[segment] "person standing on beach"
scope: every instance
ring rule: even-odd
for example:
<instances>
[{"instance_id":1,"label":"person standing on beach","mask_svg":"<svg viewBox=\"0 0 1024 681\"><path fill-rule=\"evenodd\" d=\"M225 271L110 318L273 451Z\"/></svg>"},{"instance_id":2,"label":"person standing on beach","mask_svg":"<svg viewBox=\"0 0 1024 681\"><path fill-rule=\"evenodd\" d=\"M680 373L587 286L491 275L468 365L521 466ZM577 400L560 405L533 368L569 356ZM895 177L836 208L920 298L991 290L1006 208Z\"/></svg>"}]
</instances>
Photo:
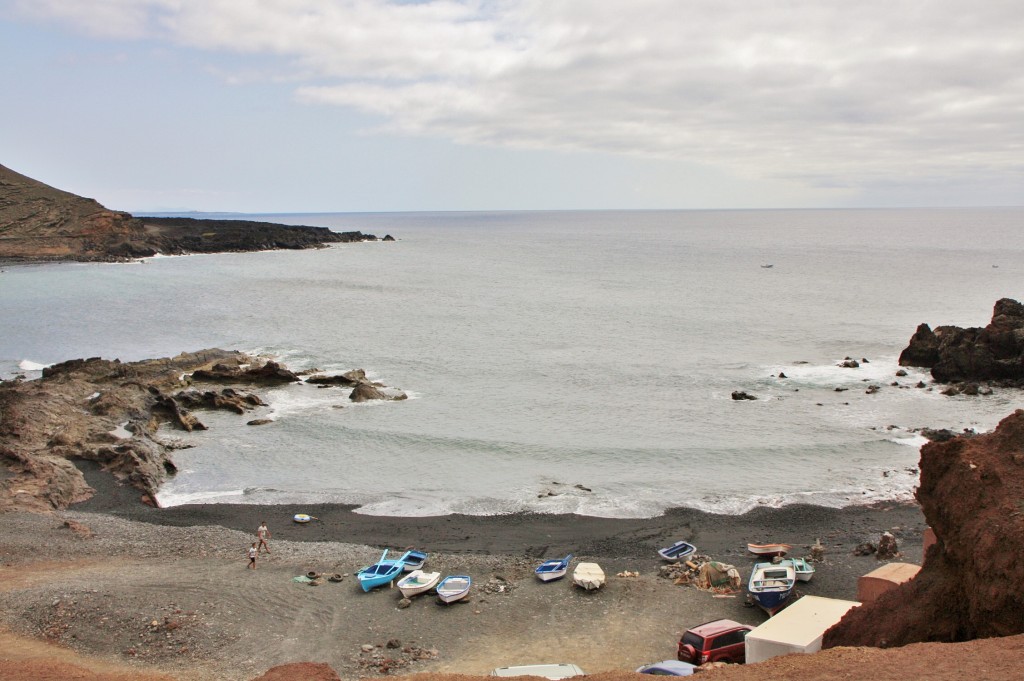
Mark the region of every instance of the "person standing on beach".
<instances>
[{"instance_id":1,"label":"person standing on beach","mask_svg":"<svg viewBox=\"0 0 1024 681\"><path fill-rule=\"evenodd\" d=\"M265 548L269 556L270 552L267 540L272 536L267 526L265 521L263 521L257 531L257 535L259 540L257 549L258 551Z\"/></svg>"},{"instance_id":2,"label":"person standing on beach","mask_svg":"<svg viewBox=\"0 0 1024 681\"><path fill-rule=\"evenodd\" d=\"M256 570L256 561L258 552L257 548L257 544L255 541L248 550L249 562L248 568Z\"/></svg>"}]
</instances>

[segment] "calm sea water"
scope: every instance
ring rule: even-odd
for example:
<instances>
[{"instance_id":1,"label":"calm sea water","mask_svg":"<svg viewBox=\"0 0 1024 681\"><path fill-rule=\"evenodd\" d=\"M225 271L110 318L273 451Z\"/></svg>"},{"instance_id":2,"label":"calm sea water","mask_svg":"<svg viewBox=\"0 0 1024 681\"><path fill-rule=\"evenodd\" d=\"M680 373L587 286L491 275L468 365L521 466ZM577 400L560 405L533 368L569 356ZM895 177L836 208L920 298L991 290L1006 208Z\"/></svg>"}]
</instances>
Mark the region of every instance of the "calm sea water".
<instances>
[{"instance_id":1,"label":"calm sea water","mask_svg":"<svg viewBox=\"0 0 1024 681\"><path fill-rule=\"evenodd\" d=\"M0 278L0 371L4 374L76 357L98 356L134 360L215 346L273 355L294 369L366 370L373 378L408 392L407 402L350 404L345 390L295 386L266 391L269 407L249 416L205 413L208 432L177 436L195 446L174 455L182 472L162 488L162 503L339 501L360 504L365 512L392 515L481 514L528 510L610 516L650 516L677 505L727 512L800 501L836 506L908 497L915 486L920 427L989 429L1023 402L1017 390L966 399L913 388L924 372L896 379L898 355L919 323L984 326L998 297L1024 298L1024 209L964 210L549 212L275 215L258 219L394 235L396 243L338 244L326 250L156 258L137 265L75 264L6 267ZM837 367L845 356L870 360L857 370ZM757 401L732 401L734 389L756 395ZM246 427L246 419L273 418L268 426Z\"/></svg>"}]
</instances>

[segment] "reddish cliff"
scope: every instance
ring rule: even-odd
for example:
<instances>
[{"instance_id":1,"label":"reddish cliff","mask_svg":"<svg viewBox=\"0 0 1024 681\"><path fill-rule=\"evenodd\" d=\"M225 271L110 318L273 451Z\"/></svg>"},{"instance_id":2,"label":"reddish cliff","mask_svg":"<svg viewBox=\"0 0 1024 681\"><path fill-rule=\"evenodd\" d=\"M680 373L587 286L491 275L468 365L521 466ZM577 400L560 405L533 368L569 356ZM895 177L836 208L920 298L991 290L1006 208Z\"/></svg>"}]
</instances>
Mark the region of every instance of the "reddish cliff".
<instances>
[{"instance_id":1,"label":"reddish cliff","mask_svg":"<svg viewBox=\"0 0 1024 681\"><path fill-rule=\"evenodd\" d=\"M824 647L860 645L887 647L925 641L951 642L1024 633L1024 544L1024 410L1019 410L1003 420L994 432L968 439L962 437L924 445L921 456L921 482L916 496L939 541L928 550L924 566L915 579L883 595L876 602L855 609L825 635Z\"/></svg>"}]
</instances>

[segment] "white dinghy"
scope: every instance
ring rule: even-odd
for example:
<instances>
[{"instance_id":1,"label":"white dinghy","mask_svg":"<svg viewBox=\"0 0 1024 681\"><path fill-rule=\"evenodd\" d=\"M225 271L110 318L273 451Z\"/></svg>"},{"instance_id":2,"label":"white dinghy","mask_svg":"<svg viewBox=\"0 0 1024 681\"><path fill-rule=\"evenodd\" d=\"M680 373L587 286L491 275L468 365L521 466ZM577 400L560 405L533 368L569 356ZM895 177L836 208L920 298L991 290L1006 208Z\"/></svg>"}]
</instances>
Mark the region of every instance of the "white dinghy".
<instances>
[{"instance_id":1,"label":"white dinghy","mask_svg":"<svg viewBox=\"0 0 1024 681\"><path fill-rule=\"evenodd\" d=\"M573 573L573 580L574 584L588 591L600 589L605 583L605 574L598 564L587 562L581 562L576 567Z\"/></svg>"}]
</instances>

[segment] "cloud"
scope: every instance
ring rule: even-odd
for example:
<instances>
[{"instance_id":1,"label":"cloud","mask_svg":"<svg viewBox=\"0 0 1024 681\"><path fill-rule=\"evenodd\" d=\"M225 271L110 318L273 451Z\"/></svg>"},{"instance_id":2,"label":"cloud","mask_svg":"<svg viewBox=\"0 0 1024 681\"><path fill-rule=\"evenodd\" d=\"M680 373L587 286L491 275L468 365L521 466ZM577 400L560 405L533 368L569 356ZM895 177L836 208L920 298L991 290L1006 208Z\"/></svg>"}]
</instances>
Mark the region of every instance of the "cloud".
<instances>
[{"instance_id":1,"label":"cloud","mask_svg":"<svg viewBox=\"0 0 1024 681\"><path fill-rule=\"evenodd\" d=\"M793 0L766 4L724 0L635 0L629 4L596 0L484 0L417 2L370 0L95 0L90 3L32 0L21 8L32 15L67 22L97 36L164 41L195 50L273 56L297 83L295 93L301 101L346 107L379 117L382 130L446 138L465 144L596 151L712 163L746 176L795 179L816 186L863 186L909 178L1018 177L1024 172L1024 14L1015 0L909 2Z\"/></svg>"}]
</instances>

